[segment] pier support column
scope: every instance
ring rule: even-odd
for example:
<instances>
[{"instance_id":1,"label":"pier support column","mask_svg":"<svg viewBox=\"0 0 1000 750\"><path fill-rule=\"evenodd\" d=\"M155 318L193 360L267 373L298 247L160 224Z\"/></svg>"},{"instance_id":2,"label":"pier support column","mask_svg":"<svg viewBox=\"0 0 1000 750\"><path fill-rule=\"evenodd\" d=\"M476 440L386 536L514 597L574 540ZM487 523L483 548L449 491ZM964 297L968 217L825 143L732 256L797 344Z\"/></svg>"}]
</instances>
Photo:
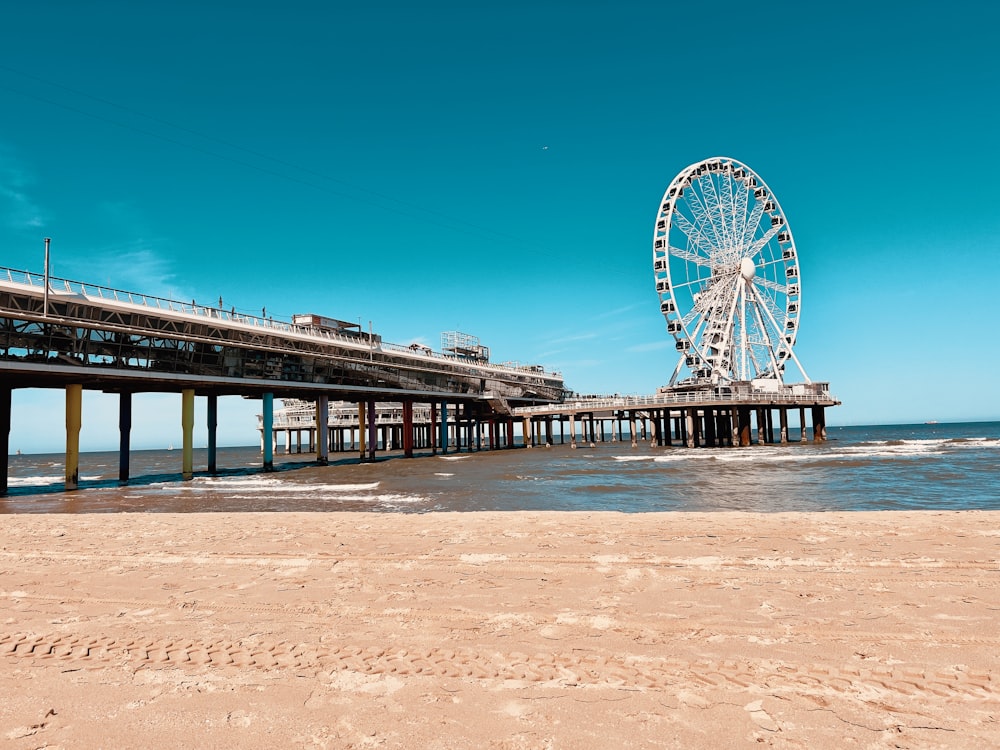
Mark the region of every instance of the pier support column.
<instances>
[{"instance_id":1,"label":"pier support column","mask_svg":"<svg viewBox=\"0 0 1000 750\"><path fill-rule=\"evenodd\" d=\"M326 394L322 394L317 397L316 410L317 433L316 448L317 463L321 465L328 465L329 461L329 440L330 436L329 423L329 396Z\"/></svg>"},{"instance_id":2,"label":"pier support column","mask_svg":"<svg viewBox=\"0 0 1000 750\"><path fill-rule=\"evenodd\" d=\"M800 442L807 442L807 433L805 411L804 407L799 407L800 427Z\"/></svg>"},{"instance_id":3,"label":"pier support column","mask_svg":"<svg viewBox=\"0 0 1000 750\"><path fill-rule=\"evenodd\" d=\"M788 422L787 409L781 407L779 410L780 438L780 444L784 445L788 443Z\"/></svg>"},{"instance_id":4,"label":"pier support column","mask_svg":"<svg viewBox=\"0 0 1000 750\"><path fill-rule=\"evenodd\" d=\"M814 406L812 410L813 436L813 441L817 443L826 442L825 408L821 406Z\"/></svg>"},{"instance_id":5,"label":"pier support column","mask_svg":"<svg viewBox=\"0 0 1000 750\"><path fill-rule=\"evenodd\" d=\"M403 433L402 438L404 456L408 458L412 458L414 454L413 423L413 401L404 401L402 404Z\"/></svg>"},{"instance_id":6,"label":"pier support column","mask_svg":"<svg viewBox=\"0 0 1000 750\"><path fill-rule=\"evenodd\" d=\"M737 408L738 437L735 443L741 447L746 447L751 445L751 410L747 407L741 406Z\"/></svg>"},{"instance_id":7,"label":"pier support column","mask_svg":"<svg viewBox=\"0 0 1000 750\"><path fill-rule=\"evenodd\" d=\"M207 429L207 471L213 475L217 473L217 433L218 411L218 396L210 393L207 397L206 413Z\"/></svg>"},{"instance_id":8,"label":"pier support column","mask_svg":"<svg viewBox=\"0 0 1000 750\"><path fill-rule=\"evenodd\" d=\"M447 402L443 401L441 403L440 426L440 431L439 435L440 441L440 447L442 455L446 454L448 451L448 407Z\"/></svg>"},{"instance_id":9,"label":"pier support column","mask_svg":"<svg viewBox=\"0 0 1000 750\"><path fill-rule=\"evenodd\" d=\"M274 448L273 411L273 393L268 392L262 395L262 423L263 435L265 436L263 454L263 472L270 472L274 470L273 460Z\"/></svg>"},{"instance_id":10,"label":"pier support column","mask_svg":"<svg viewBox=\"0 0 1000 750\"><path fill-rule=\"evenodd\" d=\"M79 436L82 423L82 384L71 384L66 386L66 449L65 490L77 490L79 481Z\"/></svg>"},{"instance_id":11,"label":"pier support column","mask_svg":"<svg viewBox=\"0 0 1000 750\"><path fill-rule=\"evenodd\" d=\"M698 417L695 409L688 409L686 412L685 424L686 428L686 447L693 448L698 445L697 422Z\"/></svg>"},{"instance_id":12,"label":"pier support column","mask_svg":"<svg viewBox=\"0 0 1000 750\"><path fill-rule=\"evenodd\" d=\"M629 424L631 444L631 448L637 448L638 446L636 427L636 419L634 411L629 411Z\"/></svg>"},{"instance_id":13,"label":"pier support column","mask_svg":"<svg viewBox=\"0 0 1000 750\"><path fill-rule=\"evenodd\" d=\"M763 409L756 409L757 417L757 442L759 446L765 444L765 429L766 421Z\"/></svg>"},{"instance_id":14,"label":"pier support column","mask_svg":"<svg viewBox=\"0 0 1000 750\"><path fill-rule=\"evenodd\" d=\"M182 394L182 479L190 481L193 477L193 441L194 419L194 405L195 391L191 389L183 389Z\"/></svg>"},{"instance_id":15,"label":"pier support column","mask_svg":"<svg viewBox=\"0 0 1000 750\"><path fill-rule=\"evenodd\" d=\"M575 416L571 413L569 416L569 426L571 439L570 444L570 449L577 449L576 431Z\"/></svg>"},{"instance_id":16,"label":"pier support column","mask_svg":"<svg viewBox=\"0 0 1000 750\"><path fill-rule=\"evenodd\" d=\"M119 446L119 485L125 485L129 482L130 468L130 434L132 423L132 396L131 392L124 391L119 394L119 431L120 435Z\"/></svg>"},{"instance_id":17,"label":"pier support column","mask_svg":"<svg viewBox=\"0 0 1000 750\"><path fill-rule=\"evenodd\" d=\"M522 422L523 442L525 447L530 448L533 446L532 433L532 423L530 417L523 417Z\"/></svg>"},{"instance_id":18,"label":"pier support column","mask_svg":"<svg viewBox=\"0 0 1000 750\"><path fill-rule=\"evenodd\" d=\"M358 402L358 416L359 422L358 433L359 461L364 462L366 458L366 437L367 433L366 426L366 406L365 402Z\"/></svg>"},{"instance_id":19,"label":"pier support column","mask_svg":"<svg viewBox=\"0 0 1000 750\"><path fill-rule=\"evenodd\" d=\"M714 410L706 408L704 412L704 425L705 447L717 447L716 422L716 415Z\"/></svg>"},{"instance_id":20,"label":"pier support column","mask_svg":"<svg viewBox=\"0 0 1000 750\"><path fill-rule=\"evenodd\" d=\"M428 441L430 445L432 455L437 455L437 405L433 401L430 405L430 423L428 435Z\"/></svg>"},{"instance_id":21,"label":"pier support column","mask_svg":"<svg viewBox=\"0 0 1000 750\"><path fill-rule=\"evenodd\" d=\"M9 440L11 420L12 388L4 386L0 388L0 497L6 496L8 489L9 455Z\"/></svg>"},{"instance_id":22,"label":"pier support column","mask_svg":"<svg viewBox=\"0 0 1000 750\"><path fill-rule=\"evenodd\" d=\"M376 417L376 401L374 399L367 401L368 448L368 461L375 462L377 443L378 443Z\"/></svg>"}]
</instances>

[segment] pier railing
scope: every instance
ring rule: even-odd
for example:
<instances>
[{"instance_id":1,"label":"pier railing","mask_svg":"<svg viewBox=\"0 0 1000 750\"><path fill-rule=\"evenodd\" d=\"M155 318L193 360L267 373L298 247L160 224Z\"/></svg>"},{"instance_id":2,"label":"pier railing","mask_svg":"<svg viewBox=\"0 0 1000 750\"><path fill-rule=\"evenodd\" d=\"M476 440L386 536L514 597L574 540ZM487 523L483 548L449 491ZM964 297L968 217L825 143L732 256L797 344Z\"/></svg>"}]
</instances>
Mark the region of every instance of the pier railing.
<instances>
[{"instance_id":1,"label":"pier railing","mask_svg":"<svg viewBox=\"0 0 1000 750\"><path fill-rule=\"evenodd\" d=\"M577 411L636 410L647 408L678 407L709 404L725 404L798 405L835 404L840 402L826 390L795 391L791 385L777 391L760 389L732 389L728 391L690 391L640 396L618 396L588 399L567 399L563 404L518 407L513 410L516 415L526 415Z\"/></svg>"},{"instance_id":2,"label":"pier railing","mask_svg":"<svg viewBox=\"0 0 1000 750\"><path fill-rule=\"evenodd\" d=\"M408 345L395 344L382 341L371 342L365 334L358 336L343 335L330 330L322 330L262 316L249 315L235 310L188 302L49 276L48 291L56 296L49 301L59 301L60 296L73 295L90 299L124 303L176 313L262 329L272 332L307 336L376 351L389 351L462 364L471 364L467 359L422 348L418 351ZM11 283L45 290L45 278L43 274L0 267L0 279L4 278ZM559 372L548 372L538 366L477 361L476 366L512 372L528 372L559 377Z\"/></svg>"}]
</instances>

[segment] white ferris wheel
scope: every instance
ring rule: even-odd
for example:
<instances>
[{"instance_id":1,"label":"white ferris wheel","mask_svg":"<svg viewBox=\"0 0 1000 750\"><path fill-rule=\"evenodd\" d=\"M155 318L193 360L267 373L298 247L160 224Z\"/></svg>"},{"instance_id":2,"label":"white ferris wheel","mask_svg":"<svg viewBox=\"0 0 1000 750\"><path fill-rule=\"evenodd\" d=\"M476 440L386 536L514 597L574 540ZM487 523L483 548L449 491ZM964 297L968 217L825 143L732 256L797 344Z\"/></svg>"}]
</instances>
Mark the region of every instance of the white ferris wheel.
<instances>
[{"instance_id":1,"label":"white ferris wheel","mask_svg":"<svg viewBox=\"0 0 1000 750\"><path fill-rule=\"evenodd\" d=\"M764 379L783 381L786 362L793 361L807 383L809 379L793 351L798 330L802 291L798 259L792 233L775 196L761 178L747 166L731 158L715 157L685 167L671 182L664 195L657 214L653 242L653 262L656 288L668 331L674 338L679 360L668 385L672 386L720 384Z\"/></svg>"}]
</instances>

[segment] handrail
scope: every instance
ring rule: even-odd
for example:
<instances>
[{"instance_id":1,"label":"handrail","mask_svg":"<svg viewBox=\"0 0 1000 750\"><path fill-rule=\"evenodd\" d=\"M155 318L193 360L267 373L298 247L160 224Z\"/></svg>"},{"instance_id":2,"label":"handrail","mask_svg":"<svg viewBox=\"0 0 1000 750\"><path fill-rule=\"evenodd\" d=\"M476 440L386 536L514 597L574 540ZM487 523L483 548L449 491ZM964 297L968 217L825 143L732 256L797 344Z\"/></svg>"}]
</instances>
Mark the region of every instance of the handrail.
<instances>
[{"instance_id":1,"label":"handrail","mask_svg":"<svg viewBox=\"0 0 1000 750\"><path fill-rule=\"evenodd\" d=\"M558 411L579 411L613 409L635 409L645 407L651 407L709 403L731 403L738 402L763 403L813 404L819 401L838 402L828 391L809 393L793 393L790 386L786 386L780 391L767 391L755 389L735 389L728 393L719 393L707 391L697 391L646 396L635 396L613 397L590 400L568 400L560 404L517 407L513 410L516 415Z\"/></svg>"},{"instance_id":2,"label":"handrail","mask_svg":"<svg viewBox=\"0 0 1000 750\"><path fill-rule=\"evenodd\" d=\"M218 307L197 304L194 300L190 303L50 276L49 289L56 294L64 293L80 295L88 299L92 298L147 307L188 315L275 331L354 345L364 345L365 336L354 337L341 335L329 330L319 330L267 317L254 316ZM479 367L495 368L500 370L561 378L561 373L554 371L539 370L534 366L511 366L503 363L477 362L433 351L421 350L419 356ZM46 277L42 274L0 267L0 273L4 273L9 283L44 288ZM409 345L380 342L373 346L368 342L372 351L389 351L412 355L418 355Z\"/></svg>"}]
</instances>

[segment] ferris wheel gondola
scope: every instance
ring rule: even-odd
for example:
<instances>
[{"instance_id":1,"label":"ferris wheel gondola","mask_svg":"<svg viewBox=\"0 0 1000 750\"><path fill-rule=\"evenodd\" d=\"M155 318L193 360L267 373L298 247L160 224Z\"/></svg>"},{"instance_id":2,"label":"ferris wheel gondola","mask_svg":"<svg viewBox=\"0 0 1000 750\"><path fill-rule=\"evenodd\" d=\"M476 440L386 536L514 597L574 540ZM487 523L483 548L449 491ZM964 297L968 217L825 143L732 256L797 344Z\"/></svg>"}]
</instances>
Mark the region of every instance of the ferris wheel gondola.
<instances>
[{"instance_id":1,"label":"ferris wheel gondola","mask_svg":"<svg viewBox=\"0 0 1000 750\"><path fill-rule=\"evenodd\" d=\"M732 158L714 157L691 165L679 173L666 189L657 212L653 241L653 265L656 290L669 335L673 336L679 357L669 386L731 383L764 379L783 380L786 364L793 361L807 383L809 379L793 351L799 327L802 287L796 246L786 219L773 192L753 170Z\"/></svg>"}]
</instances>

